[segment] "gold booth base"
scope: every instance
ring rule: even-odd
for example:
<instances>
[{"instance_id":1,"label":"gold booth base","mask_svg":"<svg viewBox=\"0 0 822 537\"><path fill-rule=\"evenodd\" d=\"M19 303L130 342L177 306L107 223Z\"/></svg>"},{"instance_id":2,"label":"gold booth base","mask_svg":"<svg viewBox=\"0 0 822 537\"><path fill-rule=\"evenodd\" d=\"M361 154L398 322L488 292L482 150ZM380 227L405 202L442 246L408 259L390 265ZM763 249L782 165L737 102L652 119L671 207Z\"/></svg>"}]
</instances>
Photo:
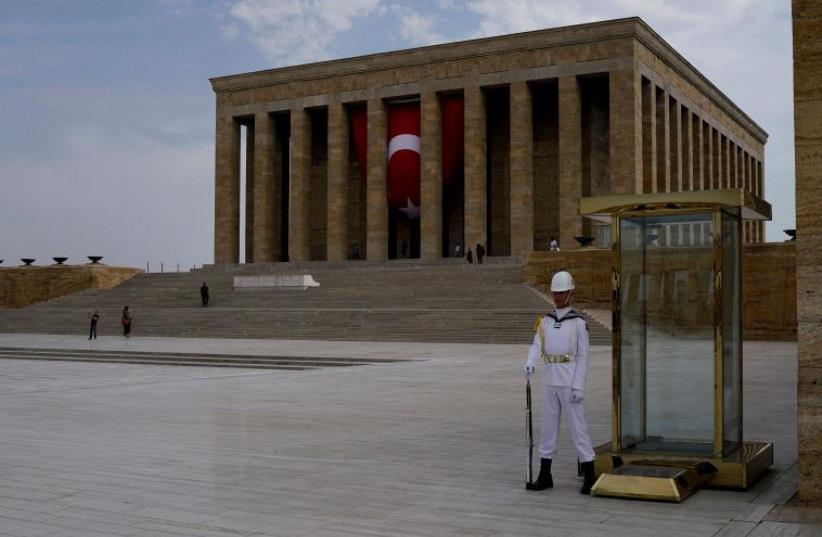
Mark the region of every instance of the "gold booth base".
<instances>
[{"instance_id":1,"label":"gold booth base","mask_svg":"<svg viewBox=\"0 0 822 537\"><path fill-rule=\"evenodd\" d=\"M698 462L642 460L630 464L619 466L600 476L592 489L591 494L595 496L602 496L680 502L695 492L706 482L716 475L716 468L708 463Z\"/></svg>"},{"instance_id":2,"label":"gold booth base","mask_svg":"<svg viewBox=\"0 0 822 537\"><path fill-rule=\"evenodd\" d=\"M619 452L612 451L610 442L596 447L595 471L599 477L592 490L592 495L671 501L679 502L702 486L710 488L728 488L745 490L751 487L773 463L773 443L745 442L740 450L723 458L688 457L680 454ZM711 472L709 466L716 471Z\"/></svg>"}]
</instances>

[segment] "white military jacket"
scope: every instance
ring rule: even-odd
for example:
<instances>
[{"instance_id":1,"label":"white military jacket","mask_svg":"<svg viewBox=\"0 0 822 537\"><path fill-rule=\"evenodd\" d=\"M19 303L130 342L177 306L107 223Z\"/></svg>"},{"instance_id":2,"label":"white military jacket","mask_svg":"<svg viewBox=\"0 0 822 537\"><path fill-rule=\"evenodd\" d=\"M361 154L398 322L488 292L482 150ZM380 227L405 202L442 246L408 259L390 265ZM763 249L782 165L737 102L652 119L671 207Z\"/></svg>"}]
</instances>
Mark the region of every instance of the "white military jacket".
<instances>
[{"instance_id":1,"label":"white military jacket","mask_svg":"<svg viewBox=\"0 0 822 537\"><path fill-rule=\"evenodd\" d=\"M550 386L570 387L576 390L584 390L587 374L589 351L589 337L587 323L583 317L570 308L563 308L549 313L541 321L528 354L526 366L535 367L539 361L543 364L543 383ZM563 358L558 358L566 355L569 361L562 363L552 362Z\"/></svg>"}]
</instances>

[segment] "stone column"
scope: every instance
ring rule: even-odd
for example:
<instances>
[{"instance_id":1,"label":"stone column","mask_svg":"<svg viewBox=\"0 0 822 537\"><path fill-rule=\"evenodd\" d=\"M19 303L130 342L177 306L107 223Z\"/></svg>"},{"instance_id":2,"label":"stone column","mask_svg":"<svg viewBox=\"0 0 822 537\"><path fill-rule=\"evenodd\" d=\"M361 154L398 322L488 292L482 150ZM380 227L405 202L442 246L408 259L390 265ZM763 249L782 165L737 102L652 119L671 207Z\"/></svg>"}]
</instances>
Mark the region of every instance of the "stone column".
<instances>
[{"instance_id":1,"label":"stone column","mask_svg":"<svg viewBox=\"0 0 822 537\"><path fill-rule=\"evenodd\" d=\"M368 139L367 160L366 228L367 240L367 247L366 256L368 260L386 261L388 254L388 222L386 151L387 122L385 106L381 98L373 98L368 100L367 107L367 135Z\"/></svg>"},{"instance_id":2,"label":"stone column","mask_svg":"<svg viewBox=\"0 0 822 537\"><path fill-rule=\"evenodd\" d=\"M328 107L328 150L327 215L327 261L340 261L345 260L349 242L347 217L348 201L349 132L347 111L341 102L331 102Z\"/></svg>"},{"instance_id":3,"label":"stone column","mask_svg":"<svg viewBox=\"0 0 822 537\"><path fill-rule=\"evenodd\" d=\"M442 258L443 213L442 202L443 181L442 168L441 109L437 92L426 92L421 95L421 213L421 258L427 260L433 260Z\"/></svg>"},{"instance_id":4,"label":"stone column","mask_svg":"<svg viewBox=\"0 0 822 537\"><path fill-rule=\"evenodd\" d=\"M487 180L486 159L487 161L486 120L485 100L481 88L477 86L469 86L464 89L464 141L465 223L465 249L478 243L487 245L487 204L486 200Z\"/></svg>"},{"instance_id":5,"label":"stone column","mask_svg":"<svg viewBox=\"0 0 822 537\"><path fill-rule=\"evenodd\" d=\"M216 124L215 149L215 223L214 260L215 264L235 264L239 262L239 222L240 152L240 122L232 117L219 115L219 109Z\"/></svg>"},{"instance_id":6,"label":"stone column","mask_svg":"<svg viewBox=\"0 0 822 537\"><path fill-rule=\"evenodd\" d=\"M245 123L246 129L246 156L245 161L246 167L245 180L246 178L245 191L245 242L244 263L255 263L253 248L254 250L254 234L255 182L255 124L253 120L250 122Z\"/></svg>"},{"instance_id":7,"label":"stone column","mask_svg":"<svg viewBox=\"0 0 822 537\"><path fill-rule=\"evenodd\" d=\"M578 214L578 201L581 196L581 156L582 152L581 141L581 108L579 84L576 76L563 76L558 79L559 107L559 242L561 249L578 249L578 244L573 238L582 234L581 218Z\"/></svg>"},{"instance_id":8,"label":"stone column","mask_svg":"<svg viewBox=\"0 0 822 537\"><path fill-rule=\"evenodd\" d=\"M708 160L708 173L709 171L708 190L714 190L719 188L719 140L716 135L716 130L710 125L708 125L708 149L709 153Z\"/></svg>"},{"instance_id":9,"label":"stone column","mask_svg":"<svg viewBox=\"0 0 822 537\"><path fill-rule=\"evenodd\" d=\"M289 236L289 261L294 262L308 261L310 257L309 241L310 233L310 213L309 206L310 184L311 146L311 132L310 119L307 111L303 108L298 108L291 111L290 117L291 129L291 162Z\"/></svg>"},{"instance_id":10,"label":"stone column","mask_svg":"<svg viewBox=\"0 0 822 537\"><path fill-rule=\"evenodd\" d=\"M796 250L798 345L798 444L799 502L822 507L822 388L822 384L819 380L822 369L822 331L819 327L822 316L819 276L822 265L822 220L818 211L822 196L822 94L819 82L819 74L822 70L822 3L809 1L793 0L795 156L796 168Z\"/></svg>"},{"instance_id":11,"label":"stone column","mask_svg":"<svg viewBox=\"0 0 822 537\"><path fill-rule=\"evenodd\" d=\"M254 162L253 227L253 262L274 262L275 222L280 222L274 205L275 195L275 133L273 117L267 113L258 113L255 117L254 125L255 131Z\"/></svg>"},{"instance_id":12,"label":"stone column","mask_svg":"<svg viewBox=\"0 0 822 537\"><path fill-rule=\"evenodd\" d=\"M705 171L703 144L704 144L703 135L703 124L701 118L695 114L693 114L692 128L693 132L693 190L704 190L704 169Z\"/></svg>"},{"instance_id":13,"label":"stone column","mask_svg":"<svg viewBox=\"0 0 822 537\"><path fill-rule=\"evenodd\" d=\"M669 126L669 135L670 145L669 149L670 167L670 191L675 192L681 192L683 189L681 152L682 142L681 107L679 101L670 97L668 98Z\"/></svg>"},{"instance_id":14,"label":"stone column","mask_svg":"<svg viewBox=\"0 0 822 537\"><path fill-rule=\"evenodd\" d=\"M764 152L757 164L757 172L755 190L755 194L763 199L765 198L764 187L764 177L763 173L764 169ZM757 221L756 226L756 241L759 243L764 241L764 229L765 223L761 221Z\"/></svg>"},{"instance_id":15,"label":"stone column","mask_svg":"<svg viewBox=\"0 0 822 537\"><path fill-rule=\"evenodd\" d=\"M657 132L656 101L656 87L653 82L649 81L643 85L642 96L642 153L643 157L642 178L642 188L638 193L647 193L656 192L657 178ZM614 136L611 132L611 144L614 144ZM612 151L612 156L619 154ZM614 170L613 162L610 169Z\"/></svg>"},{"instance_id":16,"label":"stone column","mask_svg":"<svg viewBox=\"0 0 822 537\"><path fill-rule=\"evenodd\" d=\"M669 97L667 91L656 91L656 101L657 115L656 119L657 153L657 182L655 192L671 192L671 178L670 173L671 169L670 148L670 133L669 108L668 103Z\"/></svg>"},{"instance_id":17,"label":"stone column","mask_svg":"<svg viewBox=\"0 0 822 537\"><path fill-rule=\"evenodd\" d=\"M713 139L711 125L704 121L703 126L703 180L703 187L705 190L709 190L713 188Z\"/></svg>"},{"instance_id":18,"label":"stone column","mask_svg":"<svg viewBox=\"0 0 822 537\"><path fill-rule=\"evenodd\" d=\"M642 85L638 70L634 66L628 70L613 71L609 73L609 151L610 189L612 194L634 194L643 192L643 136Z\"/></svg>"},{"instance_id":19,"label":"stone column","mask_svg":"<svg viewBox=\"0 0 822 537\"><path fill-rule=\"evenodd\" d=\"M735 164L734 177L733 188L744 188L743 161L743 157L742 152L740 147L735 144L733 146L734 150Z\"/></svg>"},{"instance_id":20,"label":"stone column","mask_svg":"<svg viewBox=\"0 0 822 537\"><path fill-rule=\"evenodd\" d=\"M732 172L732 146L729 136L724 136L724 150L723 165L724 175L723 188L731 188Z\"/></svg>"},{"instance_id":21,"label":"stone column","mask_svg":"<svg viewBox=\"0 0 822 537\"><path fill-rule=\"evenodd\" d=\"M682 181L682 191L695 191L693 173L694 169L693 156L693 143L694 135L693 130L692 111L688 108L681 116L682 140Z\"/></svg>"},{"instance_id":22,"label":"stone column","mask_svg":"<svg viewBox=\"0 0 822 537\"><path fill-rule=\"evenodd\" d=\"M533 150L533 131L532 98L527 81L510 83L510 183L511 255L520 257L524 260L528 253L534 249Z\"/></svg>"}]
</instances>

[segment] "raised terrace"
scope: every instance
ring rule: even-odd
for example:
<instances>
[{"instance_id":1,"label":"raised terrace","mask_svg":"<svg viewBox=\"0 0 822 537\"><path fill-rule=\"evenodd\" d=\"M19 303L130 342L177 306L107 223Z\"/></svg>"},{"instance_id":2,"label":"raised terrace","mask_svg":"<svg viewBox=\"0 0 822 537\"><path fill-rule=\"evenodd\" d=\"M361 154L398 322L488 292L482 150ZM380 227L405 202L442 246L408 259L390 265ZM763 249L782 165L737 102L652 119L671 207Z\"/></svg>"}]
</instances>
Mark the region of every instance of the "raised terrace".
<instances>
[{"instance_id":1,"label":"raised terrace","mask_svg":"<svg viewBox=\"0 0 822 537\"><path fill-rule=\"evenodd\" d=\"M511 258L495 258L478 268L456 259L433 262L410 261L339 263L292 263L221 266L185 273L141 274L110 290L90 289L18 310L0 310L0 333L29 333L88 334L88 311L99 310L102 318L99 332L103 335L121 334L120 311L128 304L134 316L133 336L146 336L404 341L500 343L529 343L533 336L532 325L537 313L549 311L553 305L533 287L522 283L522 264ZM306 291L275 289L233 289L234 276L254 274L311 274L320 286ZM610 332L592 319L592 338L596 343L610 344ZM204 281L209 285L211 299L207 308L200 305L199 289Z\"/></svg>"}]
</instances>

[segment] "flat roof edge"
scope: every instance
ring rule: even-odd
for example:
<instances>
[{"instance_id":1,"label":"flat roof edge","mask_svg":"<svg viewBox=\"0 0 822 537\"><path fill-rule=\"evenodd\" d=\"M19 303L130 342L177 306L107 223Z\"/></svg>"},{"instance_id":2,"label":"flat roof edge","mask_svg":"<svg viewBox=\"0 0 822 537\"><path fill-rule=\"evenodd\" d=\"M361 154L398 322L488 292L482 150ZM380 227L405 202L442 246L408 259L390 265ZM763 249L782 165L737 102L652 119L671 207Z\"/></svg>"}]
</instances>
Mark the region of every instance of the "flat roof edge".
<instances>
[{"instance_id":1,"label":"flat roof edge","mask_svg":"<svg viewBox=\"0 0 822 537\"><path fill-rule=\"evenodd\" d=\"M215 77L209 79L215 91L238 89L263 84L271 84L288 81L269 80L259 81L262 77L268 78L290 74L301 76L310 75L312 71L326 71L330 68L359 63L371 63L369 70L402 67L406 65L396 62L406 56L409 60L423 52L447 51L471 45L498 45L490 52L501 52L520 49L530 41L544 40L541 45L562 45L607 38L631 37L635 35L638 23L647 26L639 17L624 18L522 32L457 41L419 47L374 53L365 55L314 62L310 63ZM590 33L583 39L556 39L556 34L571 31ZM452 54L445 54L434 61L463 57L467 55L456 51ZM337 73L319 72L314 76L333 76L337 74L350 74L349 70ZM503 45L504 39L516 39L518 43ZM387 59L386 65L377 65L380 59ZM479 56L490 51L484 51L480 54L472 54L467 56ZM409 61L410 66L419 62Z\"/></svg>"},{"instance_id":2,"label":"flat roof edge","mask_svg":"<svg viewBox=\"0 0 822 537\"><path fill-rule=\"evenodd\" d=\"M675 192L636 194L621 194L579 198L579 215L599 219L604 216L626 211L670 209L710 207L716 206L742 208L744 219L770 221L772 217L772 209L770 203L746 190L740 189L727 189Z\"/></svg>"}]
</instances>

